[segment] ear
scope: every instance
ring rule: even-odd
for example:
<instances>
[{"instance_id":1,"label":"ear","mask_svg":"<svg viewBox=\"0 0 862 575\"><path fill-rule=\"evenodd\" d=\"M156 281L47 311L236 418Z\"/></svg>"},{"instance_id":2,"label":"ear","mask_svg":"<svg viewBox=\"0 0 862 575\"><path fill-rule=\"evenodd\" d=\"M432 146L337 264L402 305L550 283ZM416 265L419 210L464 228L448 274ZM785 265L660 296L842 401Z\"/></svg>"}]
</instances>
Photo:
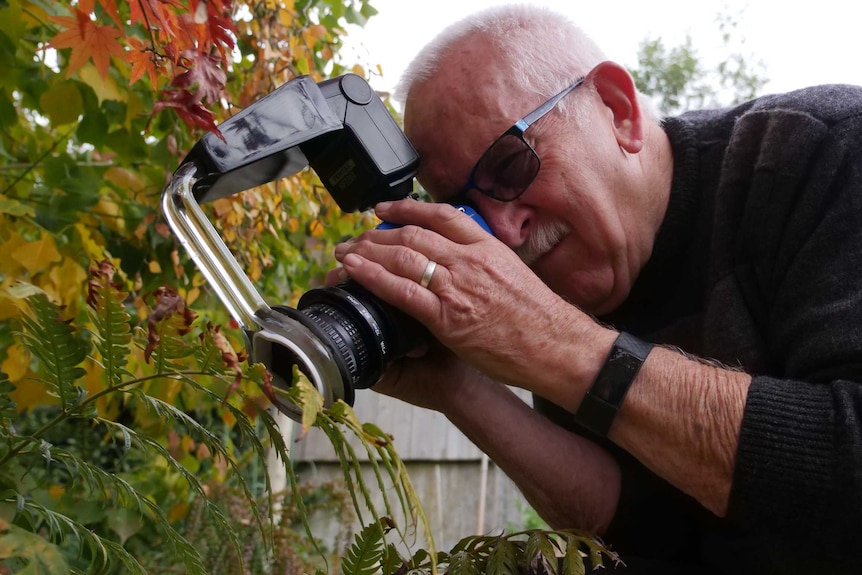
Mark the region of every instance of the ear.
<instances>
[{"instance_id":1,"label":"ear","mask_svg":"<svg viewBox=\"0 0 862 575\"><path fill-rule=\"evenodd\" d=\"M643 148L643 133L644 129L642 113L638 100L636 87L633 79L627 70L614 62L607 61L599 64L591 70L587 76L587 81L592 82L598 94L604 103L612 113L614 133L621 148L630 153L637 153Z\"/></svg>"}]
</instances>

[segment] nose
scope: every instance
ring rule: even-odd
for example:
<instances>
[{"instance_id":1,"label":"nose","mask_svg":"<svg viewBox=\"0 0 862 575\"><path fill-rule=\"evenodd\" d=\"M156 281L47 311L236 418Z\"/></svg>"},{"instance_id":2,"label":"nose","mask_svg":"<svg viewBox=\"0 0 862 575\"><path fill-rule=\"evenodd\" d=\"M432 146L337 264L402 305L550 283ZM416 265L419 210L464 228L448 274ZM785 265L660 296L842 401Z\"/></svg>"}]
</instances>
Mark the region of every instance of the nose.
<instances>
[{"instance_id":1,"label":"nose","mask_svg":"<svg viewBox=\"0 0 862 575\"><path fill-rule=\"evenodd\" d=\"M495 237L513 249L520 247L527 239L532 218L532 209L518 200L507 202L498 201L474 190L470 194L470 201L492 229Z\"/></svg>"}]
</instances>

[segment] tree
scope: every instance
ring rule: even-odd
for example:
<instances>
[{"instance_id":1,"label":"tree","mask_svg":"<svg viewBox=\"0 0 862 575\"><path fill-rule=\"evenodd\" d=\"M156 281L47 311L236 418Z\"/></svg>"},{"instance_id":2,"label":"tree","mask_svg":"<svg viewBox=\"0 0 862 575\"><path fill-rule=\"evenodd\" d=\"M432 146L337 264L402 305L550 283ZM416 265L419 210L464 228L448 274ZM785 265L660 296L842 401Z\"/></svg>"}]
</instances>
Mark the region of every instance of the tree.
<instances>
[{"instance_id":1,"label":"tree","mask_svg":"<svg viewBox=\"0 0 862 575\"><path fill-rule=\"evenodd\" d=\"M631 71L637 86L645 94L651 96L662 112L672 116L687 110L736 104L755 97L766 83L763 63L733 48L740 17L719 14L716 18L726 58L713 68L706 68L693 44L691 37L687 35L684 43L669 49L660 38L648 38L641 42L638 54L638 66Z\"/></svg>"}]
</instances>

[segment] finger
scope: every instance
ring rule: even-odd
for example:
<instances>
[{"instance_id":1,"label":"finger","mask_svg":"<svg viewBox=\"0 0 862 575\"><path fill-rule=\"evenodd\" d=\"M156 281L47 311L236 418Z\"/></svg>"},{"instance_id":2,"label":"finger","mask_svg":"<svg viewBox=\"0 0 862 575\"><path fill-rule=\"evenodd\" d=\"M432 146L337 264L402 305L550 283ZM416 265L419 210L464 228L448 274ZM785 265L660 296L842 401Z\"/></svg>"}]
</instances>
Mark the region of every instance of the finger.
<instances>
[{"instance_id":1,"label":"finger","mask_svg":"<svg viewBox=\"0 0 862 575\"><path fill-rule=\"evenodd\" d=\"M327 272L324 278L324 285L331 286L335 285L344 281L349 278L347 272L340 266Z\"/></svg>"},{"instance_id":2,"label":"finger","mask_svg":"<svg viewBox=\"0 0 862 575\"><path fill-rule=\"evenodd\" d=\"M356 253L348 253L343 260L343 267L353 279L363 285L379 298L399 308L430 328L433 319L439 315L440 301L430 289L423 288L417 281L391 272L379 263L365 258ZM435 274L440 273L440 265Z\"/></svg>"},{"instance_id":3,"label":"finger","mask_svg":"<svg viewBox=\"0 0 862 575\"><path fill-rule=\"evenodd\" d=\"M374 207L378 217L387 221L400 224L412 224L441 234L455 242L463 244L470 244L487 238L488 232L464 213L453 206L448 204L423 202L410 199L392 202L383 202Z\"/></svg>"},{"instance_id":4,"label":"finger","mask_svg":"<svg viewBox=\"0 0 862 575\"><path fill-rule=\"evenodd\" d=\"M442 264L418 251L398 244L379 244L369 241L362 241L351 244L345 251L337 251L337 258L343 262L345 257L350 253L358 255L370 261L375 262L391 273L420 284L422 288L434 289L430 282L434 281L436 285L440 285L443 273Z\"/></svg>"}]
</instances>

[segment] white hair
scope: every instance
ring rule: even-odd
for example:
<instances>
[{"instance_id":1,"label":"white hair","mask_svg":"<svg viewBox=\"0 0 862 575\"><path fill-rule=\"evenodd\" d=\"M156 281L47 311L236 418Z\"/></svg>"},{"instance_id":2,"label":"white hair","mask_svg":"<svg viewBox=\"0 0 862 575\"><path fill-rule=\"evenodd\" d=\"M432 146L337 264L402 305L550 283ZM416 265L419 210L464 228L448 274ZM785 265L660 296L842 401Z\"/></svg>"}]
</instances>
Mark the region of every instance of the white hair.
<instances>
[{"instance_id":1,"label":"white hair","mask_svg":"<svg viewBox=\"0 0 862 575\"><path fill-rule=\"evenodd\" d=\"M465 39L479 35L494 45L504 57L494 63L510 70L512 79L523 89L547 95L557 92L605 59L604 52L570 20L544 7L520 4L491 7L475 13L452 24L443 30L418 53L400 80L395 93L402 102L412 86L430 78L436 73L444 58Z\"/></svg>"},{"instance_id":2,"label":"white hair","mask_svg":"<svg viewBox=\"0 0 862 575\"><path fill-rule=\"evenodd\" d=\"M568 18L545 7L525 4L511 4L486 8L449 25L419 51L398 82L394 94L397 100L405 102L412 87L429 79L436 74L446 57L468 38L479 36L493 45L501 57L493 64L509 75L516 85L527 93L535 93L547 98L586 74L594 67L607 59L604 53L592 39ZM653 107L649 101L640 97L649 115ZM559 108L568 108L564 99Z\"/></svg>"}]
</instances>

